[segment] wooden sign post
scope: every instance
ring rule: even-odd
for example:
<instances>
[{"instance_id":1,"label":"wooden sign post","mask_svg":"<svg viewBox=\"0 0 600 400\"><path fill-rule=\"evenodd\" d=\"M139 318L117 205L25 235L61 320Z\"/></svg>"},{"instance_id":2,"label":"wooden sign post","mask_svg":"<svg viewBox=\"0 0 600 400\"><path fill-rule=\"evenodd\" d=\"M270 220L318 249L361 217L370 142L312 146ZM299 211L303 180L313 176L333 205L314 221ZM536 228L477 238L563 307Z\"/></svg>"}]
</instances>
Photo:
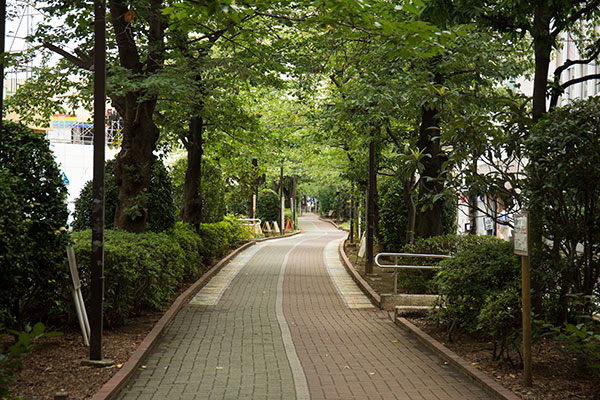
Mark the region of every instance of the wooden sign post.
<instances>
[{"instance_id":1,"label":"wooden sign post","mask_svg":"<svg viewBox=\"0 0 600 400\"><path fill-rule=\"evenodd\" d=\"M514 224L514 250L515 254L520 255L522 260L522 313L523 361L524 365L523 370L523 383L524 387L530 387L532 383L531 350L531 274L530 257L529 234L529 213L525 211L515 215Z\"/></svg>"}]
</instances>

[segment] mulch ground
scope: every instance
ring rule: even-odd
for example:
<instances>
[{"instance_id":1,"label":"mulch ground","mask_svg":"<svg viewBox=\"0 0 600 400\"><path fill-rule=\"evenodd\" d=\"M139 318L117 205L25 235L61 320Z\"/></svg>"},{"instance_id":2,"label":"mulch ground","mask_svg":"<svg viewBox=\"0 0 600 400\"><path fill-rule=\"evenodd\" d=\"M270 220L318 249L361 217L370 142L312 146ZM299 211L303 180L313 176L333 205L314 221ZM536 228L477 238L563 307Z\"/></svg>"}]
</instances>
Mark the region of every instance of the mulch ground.
<instances>
[{"instance_id":1,"label":"mulch ground","mask_svg":"<svg viewBox=\"0 0 600 400\"><path fill-rule=\"evenodd\" d=\"M103 340L103 357L115 361L115 365L105 368L84 367L80 365L81 360L89 358L89 348L83 345L81 333L77 331L69 331L58 337L41 339L31 354L22 357L23 369L15 374L15 381L9 386L13 395L25 398L44 399L54 399L55 394L59 392L66 392L69 399L86 399L91 397L103 384L109 380L128 359L162 315L162 312L149 312L148 314L132 319L123 327L111 330L105 330Z\"/></svg>"},{"instance_id":2,"label":"mulch ground","mask_svg":"<svg viewBox=\"0 0 600 400\"><path fill-rule=\"evenodd\" d=\"M463 335L452 343L448 339L445 328L439 326L423 317L407 318L415 325L480 370L522 398L530 400L561 400L565 399L600 400L600 376L580 372L577 367L575 359L567 352L561 344L550 337L543 338L532 349L533 386L529 388L522 387L522 368L512 366L507 362L493 361L492 344L480 341L475 338ZM366 275L364 271L364 264L357 254L357 247L346 243L345 250L350 261L372 288L380 294L393 292L393 276L389 271L374 267L374 274ZM514 358L519 359L515 352Z\"/></svg>"}]
</instances>

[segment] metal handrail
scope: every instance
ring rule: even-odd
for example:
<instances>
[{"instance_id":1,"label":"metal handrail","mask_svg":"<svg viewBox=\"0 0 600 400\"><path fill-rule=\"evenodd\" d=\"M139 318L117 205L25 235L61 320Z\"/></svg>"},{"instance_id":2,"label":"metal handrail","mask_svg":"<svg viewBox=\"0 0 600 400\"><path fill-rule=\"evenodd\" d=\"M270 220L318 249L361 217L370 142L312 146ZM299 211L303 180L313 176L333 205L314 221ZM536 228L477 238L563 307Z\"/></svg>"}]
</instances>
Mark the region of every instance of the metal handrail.
<instances>
[{"instance_id":1,"label":"metal handrail","mask_svg":"<svg viewBox=\"0 0 600 400\"><path fill-rule=\"evenodd\" d=\"M408 269L440 269L440 266L432 265L398 265L398 257L425 258L449 259L453 257L449 255L428 254L408 253L378 253L375 258L375 264L381 268L394 268L394 294L397 294L397 276L399 268ZM378 261L380 257L394 257L394 264L382 264Z\"/></svg>"}]
</instances>

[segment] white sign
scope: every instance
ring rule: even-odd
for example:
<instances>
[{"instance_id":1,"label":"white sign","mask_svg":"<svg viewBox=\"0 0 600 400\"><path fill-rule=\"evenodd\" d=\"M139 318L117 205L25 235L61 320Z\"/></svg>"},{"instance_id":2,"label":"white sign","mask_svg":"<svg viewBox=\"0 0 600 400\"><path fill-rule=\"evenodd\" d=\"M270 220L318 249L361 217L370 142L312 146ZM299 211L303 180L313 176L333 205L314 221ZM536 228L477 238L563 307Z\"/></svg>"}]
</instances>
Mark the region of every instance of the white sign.
<instances>
[{"instance_id":1,"label":"white sign","mask_svg":"<svg viewBox=\"0 0 600 400\"><path fill-rule=\"evenodd\" d=\"M515 215L514 224L514 230L513 234L514 242L514 250L515 254L523 256L529 256L528 236L529 222L528 224L529 215L528 211Z\"/></svg>"}]
</instances>

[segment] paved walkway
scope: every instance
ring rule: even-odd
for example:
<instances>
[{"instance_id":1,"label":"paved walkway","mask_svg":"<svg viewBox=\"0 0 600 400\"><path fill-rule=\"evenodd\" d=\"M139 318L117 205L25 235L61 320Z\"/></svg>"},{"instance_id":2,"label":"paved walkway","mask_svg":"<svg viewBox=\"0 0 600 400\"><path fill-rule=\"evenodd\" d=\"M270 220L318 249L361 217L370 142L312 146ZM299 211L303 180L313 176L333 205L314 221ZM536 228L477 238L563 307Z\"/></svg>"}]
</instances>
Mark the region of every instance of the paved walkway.
<instances>
[{"instance_id":1,"label":"paved walkway","mask_svg":"<svg viewBox=\"0 0 600 400\"><path fill-rule=\"evenodd\" d=\"M300 227L305 233L293 237L263 242L249 248L239 255L206 286L181 310L129 385L121 393L119 399L484 399L488 398L484 392L394 325L386 312L376 311L345 272L337 255L337 246L345 235L312 215L300 219Z\"/></svg>"}]
</instances>

